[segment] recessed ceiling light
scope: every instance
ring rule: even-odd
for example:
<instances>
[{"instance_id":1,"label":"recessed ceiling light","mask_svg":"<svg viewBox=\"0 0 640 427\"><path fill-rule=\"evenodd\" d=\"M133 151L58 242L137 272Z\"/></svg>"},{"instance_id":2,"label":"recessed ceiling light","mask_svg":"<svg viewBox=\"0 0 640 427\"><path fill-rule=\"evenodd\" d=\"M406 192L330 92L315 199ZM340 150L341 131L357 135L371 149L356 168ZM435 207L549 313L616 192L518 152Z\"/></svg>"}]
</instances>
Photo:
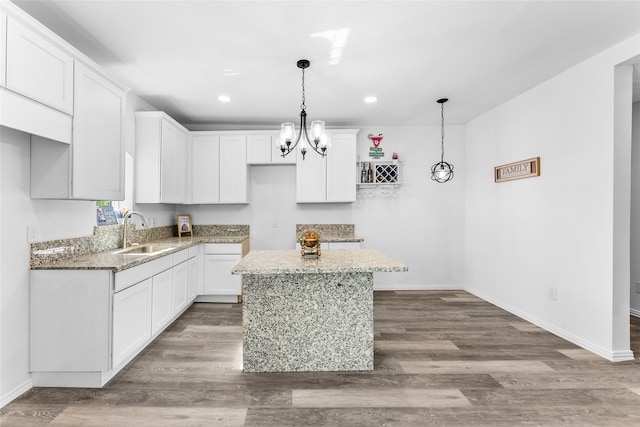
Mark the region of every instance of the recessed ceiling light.
<instances>
[{"instance_id":1,"label":"recessed ceiling light","mask_svg":"<svg viewBox=\"0 0 640 427\"><path fill-rule=\"evenodd\" d=\"M375 96L367 96L364 100L365 103L374 103L378 101L378 98Z\"/></svg>"},{"instance_id":2,"label":"recessed ceiling light","mask_svg":"<svg viewBox=\"0 0 640 427\"><path fill-rule=\"evenodd\" d=\"M230 102L231 100L231 98L229 96L225 95L221 95L217 97L220 102Z\"/></svg>"}]
</instances>

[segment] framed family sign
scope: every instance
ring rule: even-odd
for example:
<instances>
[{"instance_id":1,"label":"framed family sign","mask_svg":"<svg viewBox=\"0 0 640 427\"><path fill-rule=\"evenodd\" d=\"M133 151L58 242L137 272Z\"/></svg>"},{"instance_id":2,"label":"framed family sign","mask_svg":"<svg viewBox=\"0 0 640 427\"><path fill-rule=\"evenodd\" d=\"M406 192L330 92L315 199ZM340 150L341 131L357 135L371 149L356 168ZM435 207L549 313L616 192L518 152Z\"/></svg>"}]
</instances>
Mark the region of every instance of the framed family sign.
<instances>
[{"instance_id":1,"label":"framed family sign","mask_svg":"<svg viewBox=\"0 0 640 427\"><path fill-rule=\"evenodd\" d=\"M179 238L184 234L188 234L192 236L193 235L192 230L191 216L188 214L176 214L178 233Z\"/></svg>"},{"instance_id":2,"label":"framed family sign","mask_svg":"<svg viewBox=\"0 0 640 427\"><path fill-rule=\"evenodd\" d=\"M498 183L513 180L540 176L540 157L537 157L529 159L498 166L494 167L494 182Z\"/></svg>"}]
</instances>

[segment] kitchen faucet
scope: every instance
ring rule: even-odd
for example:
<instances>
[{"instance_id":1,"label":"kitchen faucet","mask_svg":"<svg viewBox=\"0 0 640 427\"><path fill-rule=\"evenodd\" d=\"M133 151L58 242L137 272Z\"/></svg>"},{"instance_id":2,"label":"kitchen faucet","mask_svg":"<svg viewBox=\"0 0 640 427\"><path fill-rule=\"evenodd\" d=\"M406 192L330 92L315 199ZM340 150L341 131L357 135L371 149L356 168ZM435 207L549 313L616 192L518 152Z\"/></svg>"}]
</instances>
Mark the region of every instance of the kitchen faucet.
<instances>
[{"instance_id":1,"label":"kitchen faucet","mask_svg":"<svg viewBox=\"0 0 640 427\"><path fill-rule=\"evenodd\" d=\"M123 239L123 249L127 247L127 221L132 215L136 215L140 217L141 221L141 225L143 228L147 228L147 221L144 215L139 212L135 211L131 211L126 215L125 215L123 223L124 224Z\"/></svg>"}]
</instances>

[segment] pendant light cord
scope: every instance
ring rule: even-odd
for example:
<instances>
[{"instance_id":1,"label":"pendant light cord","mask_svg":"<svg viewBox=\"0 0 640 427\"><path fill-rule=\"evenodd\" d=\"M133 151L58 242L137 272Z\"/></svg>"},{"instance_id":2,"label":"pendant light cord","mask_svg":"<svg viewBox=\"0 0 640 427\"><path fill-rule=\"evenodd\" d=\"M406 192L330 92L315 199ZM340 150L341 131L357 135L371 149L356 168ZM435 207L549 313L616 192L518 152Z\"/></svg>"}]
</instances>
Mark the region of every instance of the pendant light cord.
<instances>
[{"instance_id":1,"label":"pendant light cord","mask_svg":"<svg viewBox=\"0 0 640 427\"><path fill-rule=\"evenodd\" d=\"M444 132L445 134L444 125L444 103L441 103L441 162L445 161L444 160Z\"/></svg>"},{"instance_id":2,"label":"pendant light cord","mask_svg":"<svg viewBox=\"0 0 640 427\"><path fill-rule=\"evenodd\" d=\"M305 99L305 68L302 68L302 103L300 107L302 111L305 111L306 110Z\"/></svg>"}]
</instances>

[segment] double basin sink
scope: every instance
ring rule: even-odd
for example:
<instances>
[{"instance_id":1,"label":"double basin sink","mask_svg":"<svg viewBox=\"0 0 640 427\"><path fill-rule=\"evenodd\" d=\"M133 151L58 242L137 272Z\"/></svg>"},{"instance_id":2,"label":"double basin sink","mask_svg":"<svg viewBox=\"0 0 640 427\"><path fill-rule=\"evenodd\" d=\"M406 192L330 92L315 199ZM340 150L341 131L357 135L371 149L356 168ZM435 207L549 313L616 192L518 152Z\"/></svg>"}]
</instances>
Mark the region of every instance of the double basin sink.
<instances>
[{"instance_id":1,"label":"double basin sink","mask_svg":"<svg viewBox=\"0 0 640 427\"><path fill-rule=\"evenodd\" d=\"M158 254L172 250L178 247L179 245L167 243L148 243L150 244L137 245L122 249L110 252L113 254L123 255L138 256L150 256Z\"/></svg>"}]
</instances>

